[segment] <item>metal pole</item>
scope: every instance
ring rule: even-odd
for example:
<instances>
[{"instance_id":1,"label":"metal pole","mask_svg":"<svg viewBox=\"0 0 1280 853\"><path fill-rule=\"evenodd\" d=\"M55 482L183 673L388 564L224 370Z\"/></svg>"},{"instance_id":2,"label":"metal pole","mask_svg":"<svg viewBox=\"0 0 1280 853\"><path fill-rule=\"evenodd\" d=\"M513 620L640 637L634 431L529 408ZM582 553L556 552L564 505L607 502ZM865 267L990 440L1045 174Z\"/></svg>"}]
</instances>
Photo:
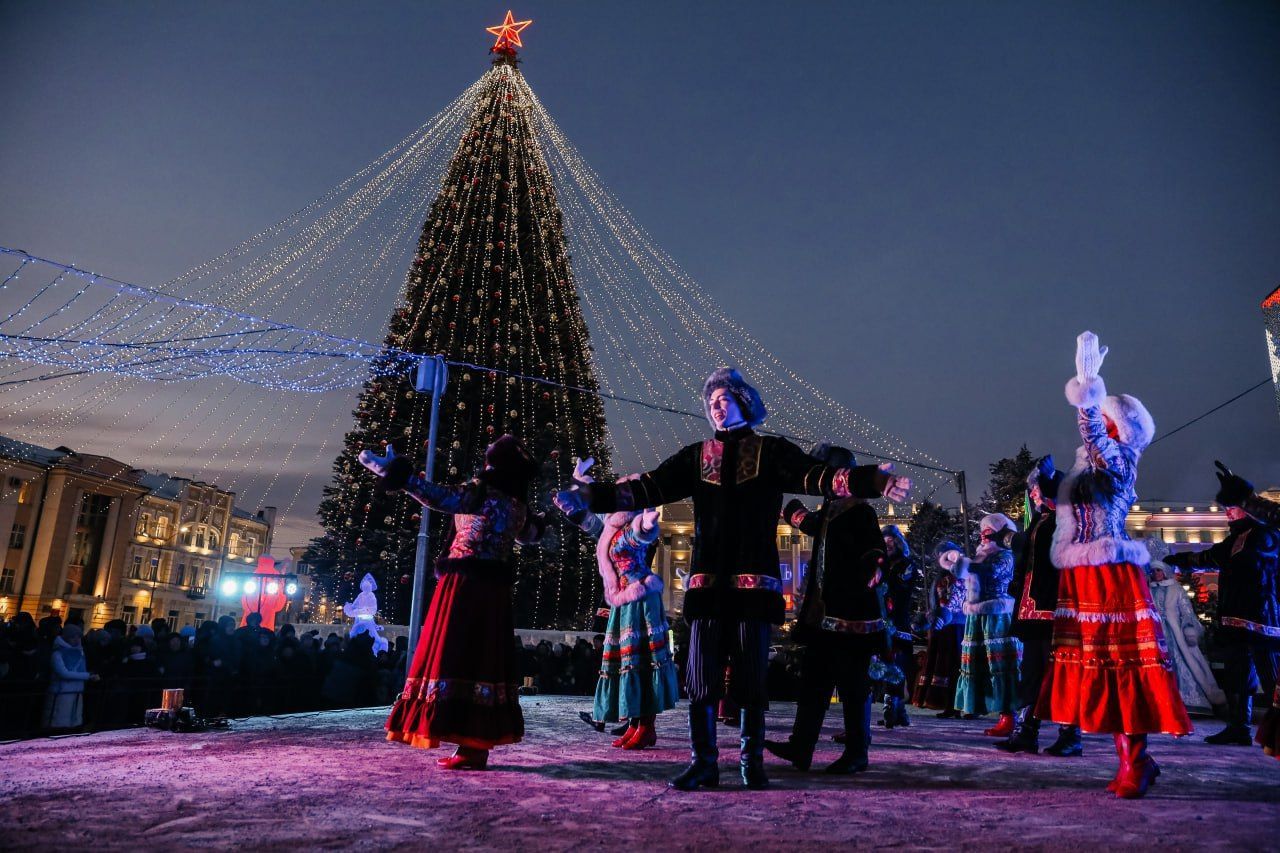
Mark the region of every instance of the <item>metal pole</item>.
<instances>
[{"instance_id":1,"label":"metal pole","mask_svg":"<svg viewBox=\"0 0 1280 853\"><path fill-rule=\"evenodd\" d=\"M430 521L430 509L424 505L421 514L415 556L410 619L407 652L408 661L412 661L424 618L424 594L426 568L430 543L429 525ZM444 391L447 380L446 366L443 358L438 356L431 359L436 362L432 380L428 443L425 467L425 476L428 481L433 481L438 429L440 399Z\"/></svg>"},{"instance_id":2,"label":"metal pole","mask_svg":"<svg viewBox=\"0 0 1280 853\"><path fill-rule=\"evenodd\" d=\"M960 495L961 505L962 537L962 546L966 556L972 556L970 541L966 476L964 471L956 472L957 487Z\"/></svg>"}]
</instances>

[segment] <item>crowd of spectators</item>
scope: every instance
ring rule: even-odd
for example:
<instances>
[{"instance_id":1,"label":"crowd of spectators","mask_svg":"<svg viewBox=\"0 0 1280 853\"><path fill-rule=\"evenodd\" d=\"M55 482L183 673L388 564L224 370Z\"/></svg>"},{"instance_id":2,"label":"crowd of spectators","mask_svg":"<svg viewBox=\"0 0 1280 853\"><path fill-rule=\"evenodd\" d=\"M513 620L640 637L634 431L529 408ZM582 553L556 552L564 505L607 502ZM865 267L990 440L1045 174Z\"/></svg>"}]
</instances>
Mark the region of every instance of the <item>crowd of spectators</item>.
<instances>
[{"instance_id":1,"label":"crowd of spectators","mask_svg":"<svg viewBox=\"0 0 1280 853\"><path fill-rule=\"evenodd\" d=\"M86 632L82 624L49 615L37 622L24 611L0 625L0 739L70 731L93 731L141 725L147 709L159 707L162 690L180 687L199 718L213 719L384 705L391 703L404 685L407 641L401 636L388 650L374 653L372 639L367 633L351 639L336 630L322 637L317 629L300 634L288 623L274 631L261 627L259 615L251 613L242 627L231 616L174 631L163 618L144 625L130 625L118 619ZM596 634L591 641L526 643L514 636L523 693L591 696L598 681L604 637ZM775 647L770 664L771 696L793 699L799 662L787 647ZM683 666L683 644L677 636L676 664Z\"/></svg>"},{"instance_id":2,"label":"crowd of spectators","mask_svg":"<svg viewBox=\"0 0 1280 853\"><path fill-rule=\"evenodd\" d=\"M261 627L259 615L251 613L242 627L230 616L175 632L163 618L146 625L130 625L116 619L87 632L83 625L50 615L37 622L25 611L0 626L0 737L10 738L72 730L104 730L142 724L146 709L159 707L162 689L182 688L186 702L201 718L236 717L389 704L402 687L405 665L405 641L375 655L372 640L367 634L350 639L335 631L322 638L316 630L299 635L291 624L274 631Z\"/></svg>"}]
</instances>

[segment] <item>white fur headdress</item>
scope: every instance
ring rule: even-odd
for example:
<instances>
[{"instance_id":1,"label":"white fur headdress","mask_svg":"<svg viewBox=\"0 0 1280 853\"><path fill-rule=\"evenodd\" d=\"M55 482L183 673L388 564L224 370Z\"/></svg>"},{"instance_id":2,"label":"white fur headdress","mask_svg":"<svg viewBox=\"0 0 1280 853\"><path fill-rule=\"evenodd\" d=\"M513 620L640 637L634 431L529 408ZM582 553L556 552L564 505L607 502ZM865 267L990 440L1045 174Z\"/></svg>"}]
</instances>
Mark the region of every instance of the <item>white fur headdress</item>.
<instances>
[{"instance_id":1,"label":"white fur headdress","mask_svg":"<svg viewBox=\"0 0 1280 853\"><path fill-rule=\"evenodd\" d=\"M1155 429L1153 418L1138 398L1125 394L1108 397L1103 380L1099 377L1082 382L1074 377L1067 382L1066 393L1068 401L1077 408L1098 407L1104 416L1115 424L1118 441L1132 450L1135 455L1140 455L1153 440Z\"/></svg>"}]
</instances>

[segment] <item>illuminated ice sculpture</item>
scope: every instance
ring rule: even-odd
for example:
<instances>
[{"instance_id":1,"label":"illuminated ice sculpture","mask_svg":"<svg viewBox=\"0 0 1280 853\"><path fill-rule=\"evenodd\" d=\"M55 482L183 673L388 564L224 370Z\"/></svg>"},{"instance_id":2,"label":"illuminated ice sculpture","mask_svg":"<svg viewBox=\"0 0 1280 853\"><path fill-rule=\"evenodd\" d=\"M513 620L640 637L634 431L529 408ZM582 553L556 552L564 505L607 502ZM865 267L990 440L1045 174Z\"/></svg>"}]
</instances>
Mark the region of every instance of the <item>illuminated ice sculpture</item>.
<instances>
[{"instance_id":1,"label":"illuminated ice sculpture","mask_svg":"<svg viewBox=\"0 0 1280 853\"><path fill-rule=\"evenodd\" d=\"M377 588L376 582L372 575L367 573L360 582L361 592L356 597L354 602L349 602L343 605L344 614L354 620L348 636L353 638L363 633L369 634L374 640L373 651L374 655L389 649L389 642L380 634L381 628L373 621L378 609L377 599L374 593Z\"/></svg>"}]
</instances>

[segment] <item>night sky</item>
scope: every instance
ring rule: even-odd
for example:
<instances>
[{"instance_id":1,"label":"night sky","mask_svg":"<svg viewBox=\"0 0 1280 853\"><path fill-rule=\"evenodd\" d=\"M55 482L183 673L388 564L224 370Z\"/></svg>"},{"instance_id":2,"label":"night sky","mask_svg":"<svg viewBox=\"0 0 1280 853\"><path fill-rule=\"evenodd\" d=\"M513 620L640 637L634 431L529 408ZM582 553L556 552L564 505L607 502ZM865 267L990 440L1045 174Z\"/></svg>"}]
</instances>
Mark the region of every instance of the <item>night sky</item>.
<instances>
[{"instance_id":1,"label":"night sky","mask_svg":"<svg viewBox=\"0 0 1280 853\"><path fill-rule=\"evenodd\" d=\"M1242 2L908 3L579 3L526 0L513 11L536 22L526 31L523 72L545 105L606 183L660 244L785 362L860 412L981 484L989 461L1028 446L1068 461L1078 439L1061 387L1073 372L1074 336L1089 327L1112 349L1103 371L1111 390L1141 397L1164 433L1268 375L1260 302L1280 278L1280 4ZM468 2L6 2L0 3L0 244L158 285L289 214L366 164L446 104L487 69L488 26L499 22L508 6ZM1205 501L1213 495L1212 459L1221 458L1262 485L1280 485L1280 421L1273 392L1264 388L1149 450L1137 485L1143 500ZM143 465L122 435L120 447L87 448ZM327 472L332 453L309 463ZM297 526L282 545L305 538Z\"/></svg>"}]
</instances>

